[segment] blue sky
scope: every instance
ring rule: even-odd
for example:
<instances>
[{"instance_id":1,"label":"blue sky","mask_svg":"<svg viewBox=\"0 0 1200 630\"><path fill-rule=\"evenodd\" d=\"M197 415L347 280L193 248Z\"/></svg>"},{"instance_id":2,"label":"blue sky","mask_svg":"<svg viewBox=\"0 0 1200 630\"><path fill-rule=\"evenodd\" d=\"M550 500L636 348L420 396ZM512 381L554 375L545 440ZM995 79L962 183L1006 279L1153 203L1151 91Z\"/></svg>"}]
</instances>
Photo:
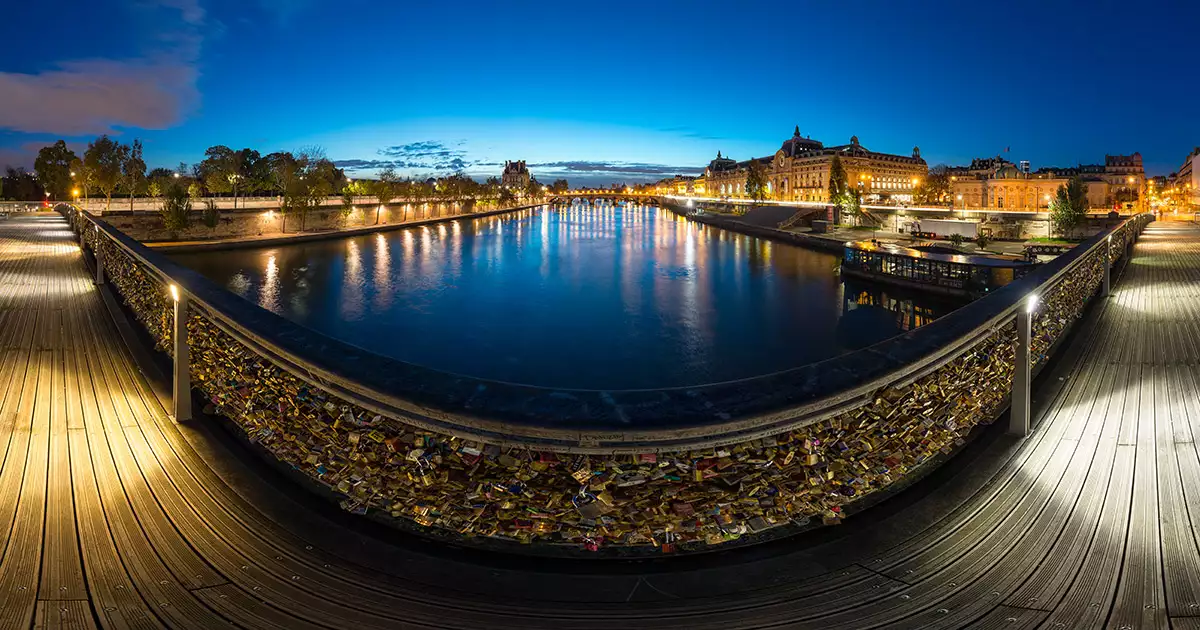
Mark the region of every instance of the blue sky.
<instances>
[{"instance_id":1,"label":"blue sky","mask_svg":"<svg viewBox=\"0 0 1200 630\"><path fill-rule=\"evenodd\" d=\"M1194 41L1200 6L1190 1L1129 3L1009 2L1002 3L741 1L479 2L389 2L301 0L45 0L7 5L0 30L0 164L30 164L37 148L60 137L79 147L102 131L142 140L151 166L197 161L209 145L249 146L267 152L320 144L331 157L367 176L383 163L397 164L409 176L463 171L478 177L496 173L505 159L526 159L540 180L564 177L577 182L645 181L701 168L719 150L739 159L772 153L798 123L803 133L833 145L857 135L869 149L908 154L916 145L930 164L959 163L998 153L1039 166L1101 162L1105 153L1141 152L1151 173L1170 173L1200 140Z\"/></svg>"}]
</instances>

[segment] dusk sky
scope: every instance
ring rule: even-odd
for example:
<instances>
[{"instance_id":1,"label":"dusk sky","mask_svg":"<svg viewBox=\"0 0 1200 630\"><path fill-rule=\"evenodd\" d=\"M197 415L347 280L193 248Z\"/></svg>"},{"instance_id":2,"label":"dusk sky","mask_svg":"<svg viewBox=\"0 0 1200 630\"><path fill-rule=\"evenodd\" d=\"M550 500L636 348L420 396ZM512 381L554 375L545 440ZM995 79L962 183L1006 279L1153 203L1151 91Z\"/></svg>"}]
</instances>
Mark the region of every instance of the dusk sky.
<instances>
[{"instance_id":1,"label":"dusk sky","mask_svg":"<svg viewBox=\"0 0 1200 630\"><path fill-rule=\"evenodd\" d=\"M918 145L930 166L999 154L1039 166L1103 162L1104 154L1142 152L1149 174L1168 174L1200 140L1196 51L1200 4L1193 2L885 2L613 1L600 3L530 2L389 2L298 0L46 0L6 3L0 31L0 164L31 166L36 149L62 136L78 151L99 132L142 139L150 167L196 162L209 145L247 146L265 153L317 144L350 173L369 177L381 164L396 164L405 175L446 174L460 170L479 178L498 173L505 159L525 159L541 181L564 177L575 183L637 182L697 171L719 151L738 159L771 154L796 126L827 144L844 144L855 134L868 149L905 154Z\"/></svg>"}]
</instances>

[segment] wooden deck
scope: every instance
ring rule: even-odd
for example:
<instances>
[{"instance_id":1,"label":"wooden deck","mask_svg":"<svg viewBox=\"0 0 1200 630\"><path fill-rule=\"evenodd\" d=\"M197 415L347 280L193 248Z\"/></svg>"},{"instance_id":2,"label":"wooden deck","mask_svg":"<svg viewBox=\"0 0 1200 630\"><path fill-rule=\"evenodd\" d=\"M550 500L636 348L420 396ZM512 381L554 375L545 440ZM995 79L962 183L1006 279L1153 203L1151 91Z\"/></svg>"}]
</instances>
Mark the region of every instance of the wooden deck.
<instances>
[{"instance_id":1,"label":"wooden deck","mask_svg":"<svg viewBox=\"0 0 1200 630\"><path fill-rule=\"evenodd\" d=\"M1182 224L1151 224L1111 298L1087 320L1035 403L1039 423L1027 439L994 438L967 469L899 509L877 508L834 530L843 534L694 559L661 562L585 564L503 558L447 548L379 530L307 496L246 455L221 430L197 421L179 427L167 417L155 389L123 342L62 218L35 214L0 222L0 628L468 628L997 628L1200 628L1200 460L1194 439L1200 428L1200 228Z\"/></svg>"}]
</instances>

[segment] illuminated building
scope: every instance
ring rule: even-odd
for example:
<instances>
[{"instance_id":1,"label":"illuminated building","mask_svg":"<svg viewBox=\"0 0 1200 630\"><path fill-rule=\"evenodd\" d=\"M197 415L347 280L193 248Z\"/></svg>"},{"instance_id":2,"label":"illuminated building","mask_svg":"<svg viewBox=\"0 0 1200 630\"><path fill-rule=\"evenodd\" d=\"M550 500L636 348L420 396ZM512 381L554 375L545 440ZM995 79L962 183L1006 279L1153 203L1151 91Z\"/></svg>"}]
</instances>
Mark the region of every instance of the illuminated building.
<instances>
[{"instance_id":1,"label":"illuminated building","mask_svg":"<svg viewBox=\"0 0 1200 630\"><path fill-rule=\"evenodd\" d=\"M1002 157L974 159L969 167L952 167L946 171L951 177L952 196L955 208L1024 211L1045 211L1059 188L1066 185L1072 177L1082 177L1086 186L1089 205L1094 208L1111 207L1118 204L1135 202L1145 179L1140 152L1128 156L1118 155L1107 155L1104 163L1062 168L1056 167L1044 167L1030 173L1027 162L1023 162L1021 167Z\"/></svg>"},{"instance_id":2,"label":"illuminated building","mask_svg":"<svg viewBox=\"0 0 1200 630\"><path fill-rule=\"evenodd\" d=\"M519 161L506 161L501 180L502 185L509 188L523 189L529 184L531 177L524 160Z\"/></svg>"},{"instance_id":3,"label":"illuminated building","mask_svg":"<svg viewBox=\"0 0 1200 630\"><path fill-rule=\"evenodd\" d=\"M1171 177L1171 186L1177 199L1188 205L1200 205L1200 171L1194 168L1200 160L1200 147L1196 147L1188 154L1178 172Z\"/></svg>"},{"instance_id":4,"label":"illuminated building","mask_svg":"<svg viewBox=\"0 0 1200 630\"><path fill-rule=\"evenodd\" d=\"M856 136L852 137L849 144L827 147L821 142L802 135L797 126L793 136L785 141L773 156L753 158L764 166L768 180L768 197L774 200L827 202L830 166L835 155L840 158L850 186L860 191L865 201L878 203L891 201L906 203L911 202L914 188L927 176L928 168L918 148L914 148L911 157L871 151L862 146ZM745 180L750 161L738 162L719 153L703 173L707 194L722 197L745 197Z\"/></svg>"}]
</instances>

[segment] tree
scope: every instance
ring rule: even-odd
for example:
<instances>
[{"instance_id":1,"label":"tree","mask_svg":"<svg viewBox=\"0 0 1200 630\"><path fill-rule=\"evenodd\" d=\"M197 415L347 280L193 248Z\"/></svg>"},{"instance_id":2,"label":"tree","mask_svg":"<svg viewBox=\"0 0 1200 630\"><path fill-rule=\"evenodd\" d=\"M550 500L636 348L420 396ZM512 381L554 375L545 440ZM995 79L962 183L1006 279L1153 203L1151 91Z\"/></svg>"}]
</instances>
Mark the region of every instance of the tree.
<instances>
[{"instance_id":1,"label":"tree","mask_svg":"<svg viewBox=\"0 0 1200 630\"><path fill-rule=\"evenodd\" d=\"M914 203L923 204L939 204L946 203L951 197L952 192L951 181L947 173L931 171L925 179L919 183L914 192L913 199Z\"/></svg>"},{"instance_id":2,"label":"tree","mask_svg":"<svg viewBox=\"0 0 1200 630\"><path fill-rule=\"evenodd\" d=\"M178 237L181 232L189 227L189 215L192 205L188 192L182 183L178 181L172 181L166 191L160 212L165 226L173 239Z\"/></svg>"},{"instance_id":3,"label":"tree","mask_svg":"<svg viewBox=\"0 0 1200 630\"><path fill-rule=\"evenodd\" d=\"M258 153L249 149L235 151L223 145L217 145L208 148L205 153L205 158L199 165L204 182L209 191L216 193L232 193L234 198L234 206L236 209L239 186L248 179L247 165L258 159Z\"/></svg>"},{"instance_id":4,"label":"tree","mask_svg":"<svg viewBox=\"0 0 1200 630\"><path fill-rule=\"evenodd\" d=\"M129 148L111 139L105 134L89 144L84 156L84 164L94 184L106 196L106 211L110 208L112 195L122 180L122 167Z\"/></svg>"},{"instance_id":5,"label":"tree","mask_svg":"<svg viewBox=\"0 0 1200 630\"><path fill-rule=\"evenodd\" d=\"M267 156L270 162L274 187L280 194L280 209L283 215L283 224L282 229L286 234L286 222L289 215L299 212L303 203L301 187L301 165L298 159L289 152L278 152Z\"/></svg>"},{"instance_id":6,"label":"tree","mask_svg":"<svg viewBox=\"0 0 1200 630\"><path fill-rule=\"evenodd\" d=\"M324 155L323 151L315 146L302 150L300 158L303 165L303 174L301 178L303 189L303 199L304 205L301 211L301 231L304 231L307 212L317 208L330 196L345 179L344 174L329 160Z\"/></svg>"},{"instance_id":7,"label":"tree","mask_svg":"<svg viewBox=\"0 0 1200 630\"><path fill-rule=\"evenodd\" d=\"M768 197L768 183L766 169L764 165L758 160L751 160L748 166L744 189L747 196L756 202L760 202L764 200Z\"/></svg>"},{"instance_id":8,"label":"tree","mask_svg":"<svg viewBox=\"0 0 1200 630\"><path fill-rule=\"evenodd\" d=\"M535 179L531 177L525 187L524 193L526 198L531 199L535 199L543 196L544 193L542 184Z\"/></svg>"},{"instance_id":9,"label":"tree","mask_svg":"<svg viewBox=\"0 0 1200 630\"><path fill-rule=\"evenodd\" d=\"M847 174L841 161L840 156L834 155L830 165L828 191L829 203L835 207L840 214L849 210L852 214L856 214L858 209L857 198L849 189Z\"/></svg>"},{"instance_id":10,"label":"tree","mask_svg":"<svg viewBox=\"0 0 1200 630\"><path fill-rule=\"evenodd\" d=\"M569 185L567 179L557 179L550 185L550 189L552 192L561 194L569 190Z\"/></svg>"},{"instance_id":11,"label":"tree","mask_svg":"<svg viewBox=\"0 0 1200 630\"><path fill-rule=\"evenodd\" d=\"M1085 219L1088 208L1087 191L1086 185L1080 177L1076 176L1070 179L1068 183L1059 187L1050 205L1050 217L1053 231L1059 235L1066 236Z\"/></svg>"},{"instance_id":12,"label":"tree","mask_svg":"<svg viewBox=\"0 0 1200 630\"><path fill-rule=\"evenodd\" d=\"M129 194L130 210L133 211L133 202L134 196L140 193L145 184L146 178L146 165L143 159L143 149L141 141L136 138L125 153L122 163L122 173L124 185Z\"/></svg>"},{"instance_id":13,"label":"tree","mask_svg":"<svg viewBox=\"0 0 1200 630\"><path fill-rule=\"evenodd\" d=\"M159 167L150 171L147 177L147 192L150 197L156 199L161 197L174 180L174 173L169 169Z\"/></svg>"},{"instance_id":14,"label":"tree","mask_svg":"<svg viewBox=\"0 0 1200 630\"><path fill-rule=\"evenodd\" d=\"M380 210L397 197L397 186L398 178L393 168L389 166L379 173L378 179L371 184L370 189L372 194L377 198L378 204L376 211L376 215L375 224L378 225L380 218Z\"/></svg>"},{"instance_id":15,"label":"tree","mask_svg":"<svg viewBox=\"0 0 1200 630\"><path fill-rule=\"evenodd\" d=\"M50 193L55 200L68 199L71 186L70 167L78 158L74 152L69 149L64 141L60 139L52 145L41 148L35 161L35 172L45 191Z\"/></svg>"},{"instance_id":16,"label":"tree","mask_svg":"<svg viewBox=\"0 0 1200 630\"><path fill-rule=\"evenodd\" d=\"M5 172L4 183L0 187L7 192L8 197L16 200L23 201L43 200L44 190L34 175L25 171L24 168L15 168L8 166Z\"/></svg>"},{"instance_id":17,"label":"tree","mask_svg":"<svg viewBox=\"0 0 1200 630\"><path fill-rule=\"evenodd\" d=\"M78 188L82 194L82 197L86 200L93 181L92 173L87 164L81 159L77 158L71 161L70 170L70 175L72 178L73 186Z\"/></svg>"}]
</instances>

